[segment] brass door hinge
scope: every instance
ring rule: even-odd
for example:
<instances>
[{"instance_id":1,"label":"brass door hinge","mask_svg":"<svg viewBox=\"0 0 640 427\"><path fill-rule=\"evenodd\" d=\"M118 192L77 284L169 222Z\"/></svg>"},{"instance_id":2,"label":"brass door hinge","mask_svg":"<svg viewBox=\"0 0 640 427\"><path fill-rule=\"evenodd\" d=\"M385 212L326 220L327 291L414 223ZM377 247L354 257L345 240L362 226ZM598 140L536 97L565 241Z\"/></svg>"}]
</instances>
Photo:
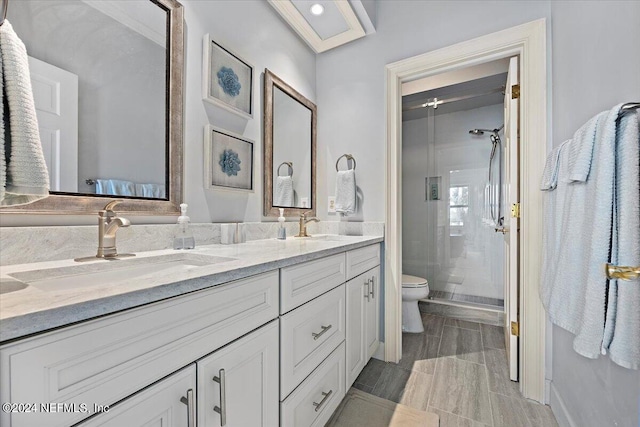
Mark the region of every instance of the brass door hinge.
<instances>
[{"instance_id":1,"label":"brass door hinge","mask_svg":"<svg viewBox=\"0 0 640 427\"><path fill-rule=\"evenodd\" d=\"M518 84L514 85L512 85L512 99L519 99L520 95L520 85Z\"/></svg>"},{"instance_id":2,"label":"brass door hinge","mask_svg":"<svg viewBox=\"0 0 640 427\"><path fill-rule=\"evenodd\" d=\"M520 218L520 204L518 203L514 203L516 204L512 204L511 209L511 216L515 218Z\"/></svg>"},{"instance_id":3,"label":"brass door hinge","mask_svg":"<svg viewBox=\"0 0 640 427\"><path fill-rule=\"evenodd\" d=\"M511 335L518 336L519 336L519 322L516 322L512 321L511 324Z\"/></svg>"}]
</instances>

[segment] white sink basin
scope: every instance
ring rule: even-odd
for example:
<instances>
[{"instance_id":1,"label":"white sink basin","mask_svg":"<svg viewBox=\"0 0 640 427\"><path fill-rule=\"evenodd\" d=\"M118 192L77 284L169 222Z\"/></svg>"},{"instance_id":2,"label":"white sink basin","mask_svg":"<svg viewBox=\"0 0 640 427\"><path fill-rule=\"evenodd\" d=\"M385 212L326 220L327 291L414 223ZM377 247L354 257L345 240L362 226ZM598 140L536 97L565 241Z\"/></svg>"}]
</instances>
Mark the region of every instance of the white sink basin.
<instances>
[{"instance_id":1,"label":"white sink basin","mask_svg":"<svg viewBox=\"0 0 640 427\"><path fill-rule=\"evenodd\" d=\"M42 290L63 290L112 284L116 285L123 282L136 281L154 277L161 277L178 272L184 272L219 263L236 260L232 258L183 253L105 261L88 264L50 269L39 270L10 274L15 279Z\"/></svg>"}]
</instances>

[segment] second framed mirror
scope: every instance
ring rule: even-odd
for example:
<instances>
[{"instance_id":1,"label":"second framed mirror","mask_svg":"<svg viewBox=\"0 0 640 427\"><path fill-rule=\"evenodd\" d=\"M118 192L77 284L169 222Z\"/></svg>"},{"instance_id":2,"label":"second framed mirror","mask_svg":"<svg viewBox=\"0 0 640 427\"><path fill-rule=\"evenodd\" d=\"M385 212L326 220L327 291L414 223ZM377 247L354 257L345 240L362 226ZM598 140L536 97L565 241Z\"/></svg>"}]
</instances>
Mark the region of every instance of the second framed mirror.
<instances>
[{"instance_id":1,"label":"second framed mirror","mask_svg":"<svg viewBox=\"0 0 640 427\"><path fill-rule=\"evenodd\" d=\"M291 217L307 212L314 216L316 211L316 133L317 111L316 105L266 68L264 75L264 216L279 216L279 208L284 208L285 216Z\"/></svg>"}]
</instances>

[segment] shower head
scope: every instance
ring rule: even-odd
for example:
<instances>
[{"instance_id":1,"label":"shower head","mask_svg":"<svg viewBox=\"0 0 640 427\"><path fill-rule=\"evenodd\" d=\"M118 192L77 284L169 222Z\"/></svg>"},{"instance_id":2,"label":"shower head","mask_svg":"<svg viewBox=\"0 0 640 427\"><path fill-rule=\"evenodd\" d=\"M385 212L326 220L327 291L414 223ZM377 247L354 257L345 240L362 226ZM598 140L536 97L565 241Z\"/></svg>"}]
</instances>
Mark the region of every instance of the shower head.
<instances>
[{"instance_id":1,"label":"shower head","mask_svg":"<svg viewBox=\"0 0 640 427\"><path fill-rule=\"evenodd\" d=\"M489 133L497 134L499 131L503 129L504 125L504 124L499 127L500 128L492 129L473 129L469 131L469 134L479 136L483 135L486 132L491 132Z\"/></svg>"}]
</instances>

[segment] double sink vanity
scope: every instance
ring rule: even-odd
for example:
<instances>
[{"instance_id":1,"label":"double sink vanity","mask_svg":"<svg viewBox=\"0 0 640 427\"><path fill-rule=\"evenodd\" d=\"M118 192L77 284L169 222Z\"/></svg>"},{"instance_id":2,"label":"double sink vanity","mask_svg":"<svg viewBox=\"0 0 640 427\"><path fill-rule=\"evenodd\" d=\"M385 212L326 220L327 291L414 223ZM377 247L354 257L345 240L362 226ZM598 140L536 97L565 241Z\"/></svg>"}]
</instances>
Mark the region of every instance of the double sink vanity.
<instances>
[{"instance_id":1,"label":"double sink vanity","mask_svg":"<svg viewBox=\"0 0 640 427\"><path fill-rule=\"evenodd\" d=\"M143 426L151 425L200 426L322 426L327 422L346 392L378 346L380 317L380 237L319 235L308 239L260 240L232 246L212 245L189 251L162 250L137 254L131 258L83 263L66 260L3 267L0 304L0 388L3 402L10 402L16 406L0 415L1 424L8 427L63 426Z\"/></svg>"}]
</instances>

